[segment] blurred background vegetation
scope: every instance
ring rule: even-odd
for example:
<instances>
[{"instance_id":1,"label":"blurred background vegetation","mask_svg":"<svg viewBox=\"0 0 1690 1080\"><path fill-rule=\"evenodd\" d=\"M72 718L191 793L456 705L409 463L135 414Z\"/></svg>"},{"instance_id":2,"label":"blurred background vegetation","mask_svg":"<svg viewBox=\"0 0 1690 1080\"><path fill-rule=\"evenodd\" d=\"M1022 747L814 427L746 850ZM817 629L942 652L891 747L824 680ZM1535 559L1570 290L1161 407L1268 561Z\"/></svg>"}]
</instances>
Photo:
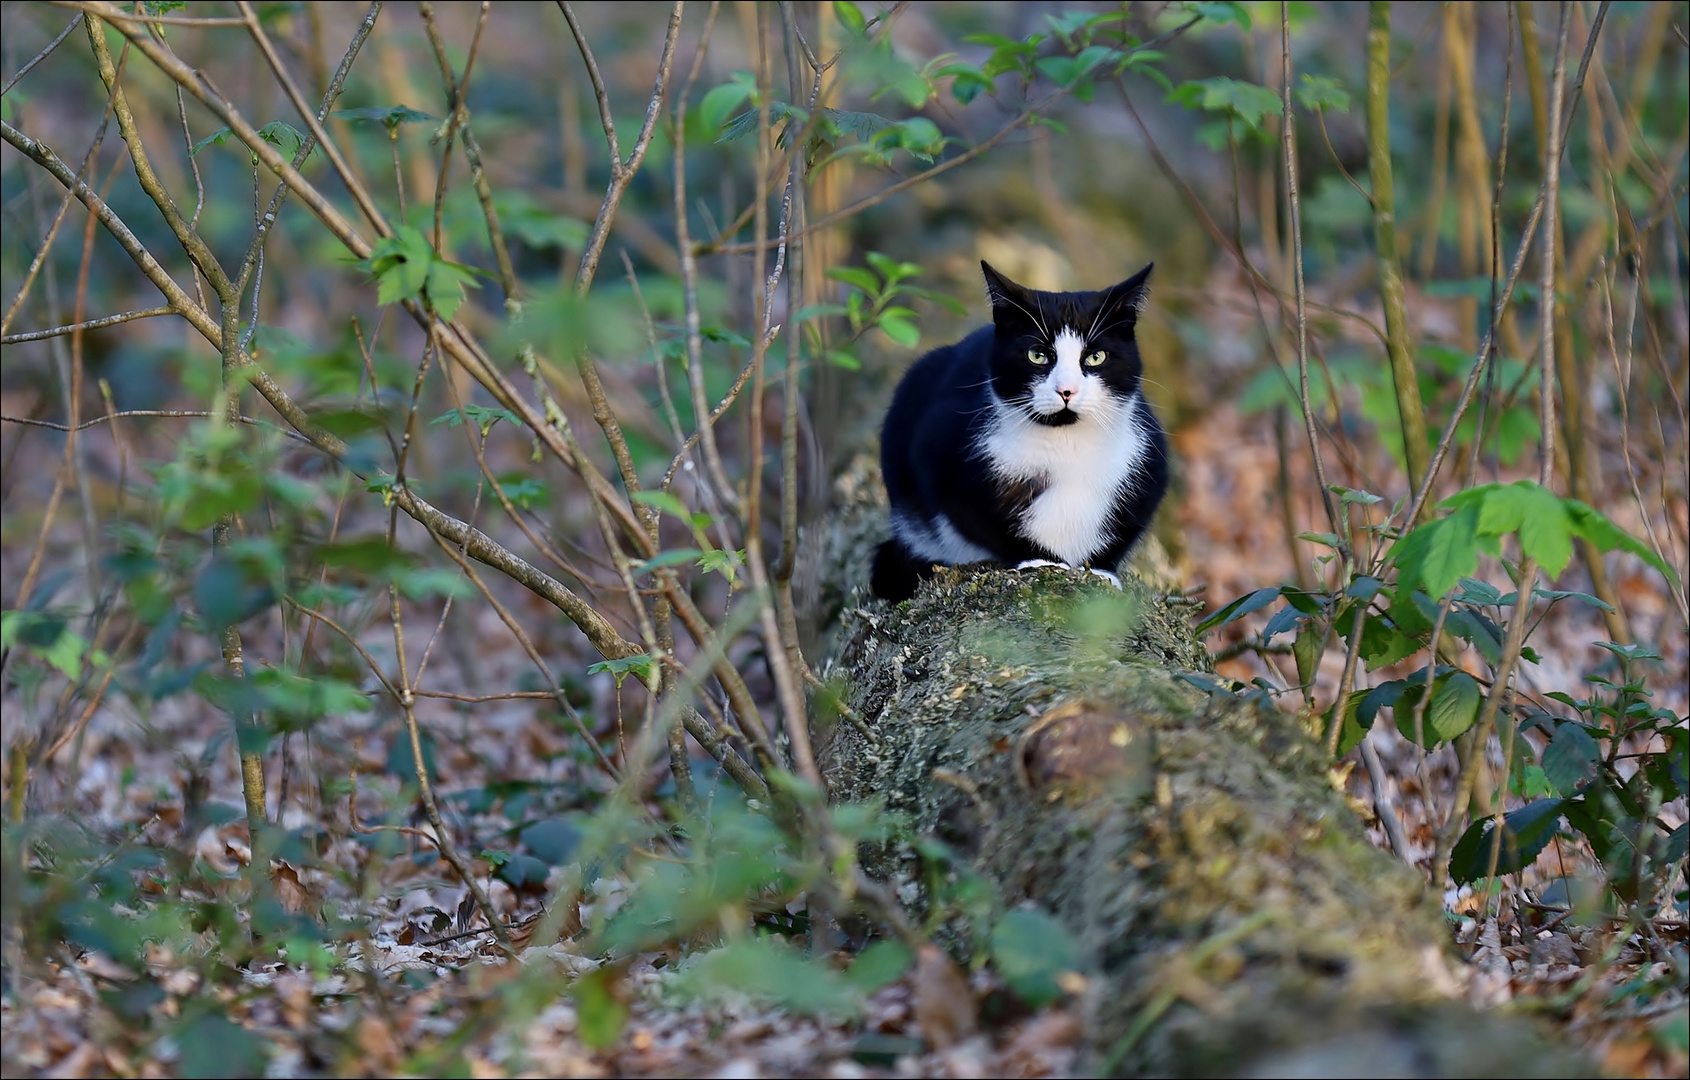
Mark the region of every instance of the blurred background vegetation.
<instances>
[{"instance_id":1,"label":"blurred background vegetation","mask_svg":"<svg viewBox=\"0 0 1690 1080\"><path fill-rule=\"evenodd\" d=\"M896 375L986 317L979 260L1037 289L1101 288L1155 262L1153 310L1140 327L1151 400L1174 435L1176 482L1140 568L1192 606L1218 659L1212 686L1305 712L1376 833L1439 887L1468 949L1528 948L1549 928L1587 927L1558 1016L1600 993L1632 1010L1603 1046L1643 1047L1631 1071L1683 1068L1685 1030L1653 1019L1685 987L1686 433L1690 6L1680 3L1017 3L799 4L4 4L1 454L7 1063L32 1072L358 1071L666 1069L674 1062L625 1039L631 1017L657 1031L660 1001L730 987L846 1033L914 963L889 902L853 876L852 843L897 827L871 808L826 808L805 731L853 718L812 637L838 606L817 563L837 475L857 475ZM1048 927L959 884L940 898L1001 928L982 958L1030 1006L1060 1004L1053 977L1083 961ZM857 910L889 936L848 965L816 926ZM523 978L477 983L476 949L554 949ZM1441 470L1415 499L1445 428ZM678 959L686 978L645 992Z\"/></svg>"}]
</instances>

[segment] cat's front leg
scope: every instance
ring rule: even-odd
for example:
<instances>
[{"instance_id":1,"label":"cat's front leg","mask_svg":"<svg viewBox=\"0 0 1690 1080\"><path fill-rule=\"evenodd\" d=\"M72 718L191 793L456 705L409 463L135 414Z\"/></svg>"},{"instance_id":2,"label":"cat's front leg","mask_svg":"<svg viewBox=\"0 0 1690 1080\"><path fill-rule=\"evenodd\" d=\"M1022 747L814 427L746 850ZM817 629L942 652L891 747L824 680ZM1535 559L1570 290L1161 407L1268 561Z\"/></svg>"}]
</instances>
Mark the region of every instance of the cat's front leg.
<instances>
[{"instance_id":1,"label":"cat's front leg","mask_svg":"<svg viewBox=\"0 0 1690 1080\"><path fill-rule=\"evenodd\" d=\"M1064 562L1041 559L1031 559L1022 561L1015 566L1016 570L1030 569L1044 567L1053 567L1065 569L1075 569L1072 565ZM1120 578L1113 572L1092 567L1086 567L1088 571L1108 582L1118 589L1124 589Z\"/></svg>"},{"instance_id":2,"label":"cat's front leg","mask_svg":"<svg viewBox=\"0 0 1690 1080\"><path fill-rule=\"evenodd\" d=\"M1064 562L1041 559L1028 559L1017 564L1014 569L1019 570L1046 567L1056 567L1066 569L1074 569L1071 565Z\"/></svg>"}]
</instances>

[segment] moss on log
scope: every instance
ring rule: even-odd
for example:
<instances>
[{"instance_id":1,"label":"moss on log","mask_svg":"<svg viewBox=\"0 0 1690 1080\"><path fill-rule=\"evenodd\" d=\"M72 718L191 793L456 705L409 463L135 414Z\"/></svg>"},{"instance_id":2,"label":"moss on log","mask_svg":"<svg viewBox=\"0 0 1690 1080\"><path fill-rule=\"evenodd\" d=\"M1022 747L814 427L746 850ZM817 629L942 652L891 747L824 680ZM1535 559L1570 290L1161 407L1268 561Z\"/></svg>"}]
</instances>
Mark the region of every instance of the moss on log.
<instances>
[{"instance_id":1,"label":"moss on log","mask_svg":"<svg viewBox=\"0 0 1690 1080\"><path fill-rule=\"evenodd\" d=\"M1589 1067L1521 1019L1478 1013L1455 1001L1441 912L1418 873L1372 845L1328 775L1322 753L1293 715L1233 694L1208 692L1180 676L1209 663L1181 614L1130 574L1121 591L1084 572L952 569L897 608L867 598L862 590L868 550L886 527L871 469L858 466L840 482L844 509L821 543L820 604L834 608L829 673L844 680L861 724L839 723L823 737L823 769L835 800L881 800L997 884L1007 904L1031 900L1063 920L1092 964L1084 997L1092 1071L1116 1075L1397 1076L1589 1076ZM894 845L864 853L865 865L918 907L924 903L914 851Z\"/></svg>"}]
</instances>

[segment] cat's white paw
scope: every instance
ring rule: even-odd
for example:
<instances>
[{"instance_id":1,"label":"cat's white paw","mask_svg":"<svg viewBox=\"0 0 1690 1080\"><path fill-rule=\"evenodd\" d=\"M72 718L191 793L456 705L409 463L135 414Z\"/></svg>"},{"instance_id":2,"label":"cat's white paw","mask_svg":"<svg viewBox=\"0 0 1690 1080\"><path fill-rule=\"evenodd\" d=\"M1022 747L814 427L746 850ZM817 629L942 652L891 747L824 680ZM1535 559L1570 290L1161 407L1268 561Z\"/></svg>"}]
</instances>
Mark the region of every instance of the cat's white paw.
<instances>
[{"instance_id":1,"label":"cat's white paw","mask_svg":"<svg viewBox=\"0 0 1690 1080\"><path fill-rule=\"evenodd\" d=\"M1042 559L1032 559L1021 561L1014 569L1019 570L1043 567L1056 567L1066 569L1072 569L1071 565L1061 562Z\"/></svg>"},{"instance_id":2,"label":"cat's white paw","mask_svg":"<svg viewBox=\"0 0 1690 1080\"><path fill-rule=\"evenodd\" d=\"M1091 573L1103 579L1111 584L1119 590L1123 590L1123 585L1120 579L1115 573L1108 571L1095 568L1089 568Z\"/></svg>"}]
</instances>

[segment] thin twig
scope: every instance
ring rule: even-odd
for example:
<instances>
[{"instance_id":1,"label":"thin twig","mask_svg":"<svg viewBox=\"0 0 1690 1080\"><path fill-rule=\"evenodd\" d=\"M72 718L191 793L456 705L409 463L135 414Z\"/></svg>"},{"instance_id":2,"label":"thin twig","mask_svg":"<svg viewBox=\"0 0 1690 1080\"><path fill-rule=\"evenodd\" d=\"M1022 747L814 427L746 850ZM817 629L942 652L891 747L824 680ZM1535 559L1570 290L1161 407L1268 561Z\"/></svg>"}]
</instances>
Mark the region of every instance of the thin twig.
<instances>
[{"instance_id":1,"label":"thin twig","mask_svg":"<svg viewBox=\"0 0 1690 1080\"><path fill-rule=\"evenodd\" d=\"M14 344L63 336L82 331L107 327L141 319L173 314L176 310L167 304L157 307L132 311L105 317L43 330L24 332L0 337L0 344Z\"/></svg>"},{"instance_id":2,"label":"thin twig","mask_svg":"<svg viewBox=\"0 0 1690 1080\"><path fill-rule=\"evenodd\" d=\"M1308 365L1308 340L1300 197L1295 139L1290 52L1288 0L1281 0L1282 44L1282 90L1283 117L1281 131L1290 226L1293 248L1293 285L1300 402L1316 480L1329 520L1336 530L1338 516L1326 474L1310 396ZM1339 536L1341 550L1347 557L1349 539Z\"/></svg>"},{"instance_id":3,"label":"thin twig","mask_svg":"<svg viewBox=\"0 0 1690 1080\"><path fill-rule=\"evenodd\" d=\"M81 20L79 13L55 38L22 67L0 87L0 95L9 92L22 77L47 58L75 29Z\"/></svg>"}]
</instances>

